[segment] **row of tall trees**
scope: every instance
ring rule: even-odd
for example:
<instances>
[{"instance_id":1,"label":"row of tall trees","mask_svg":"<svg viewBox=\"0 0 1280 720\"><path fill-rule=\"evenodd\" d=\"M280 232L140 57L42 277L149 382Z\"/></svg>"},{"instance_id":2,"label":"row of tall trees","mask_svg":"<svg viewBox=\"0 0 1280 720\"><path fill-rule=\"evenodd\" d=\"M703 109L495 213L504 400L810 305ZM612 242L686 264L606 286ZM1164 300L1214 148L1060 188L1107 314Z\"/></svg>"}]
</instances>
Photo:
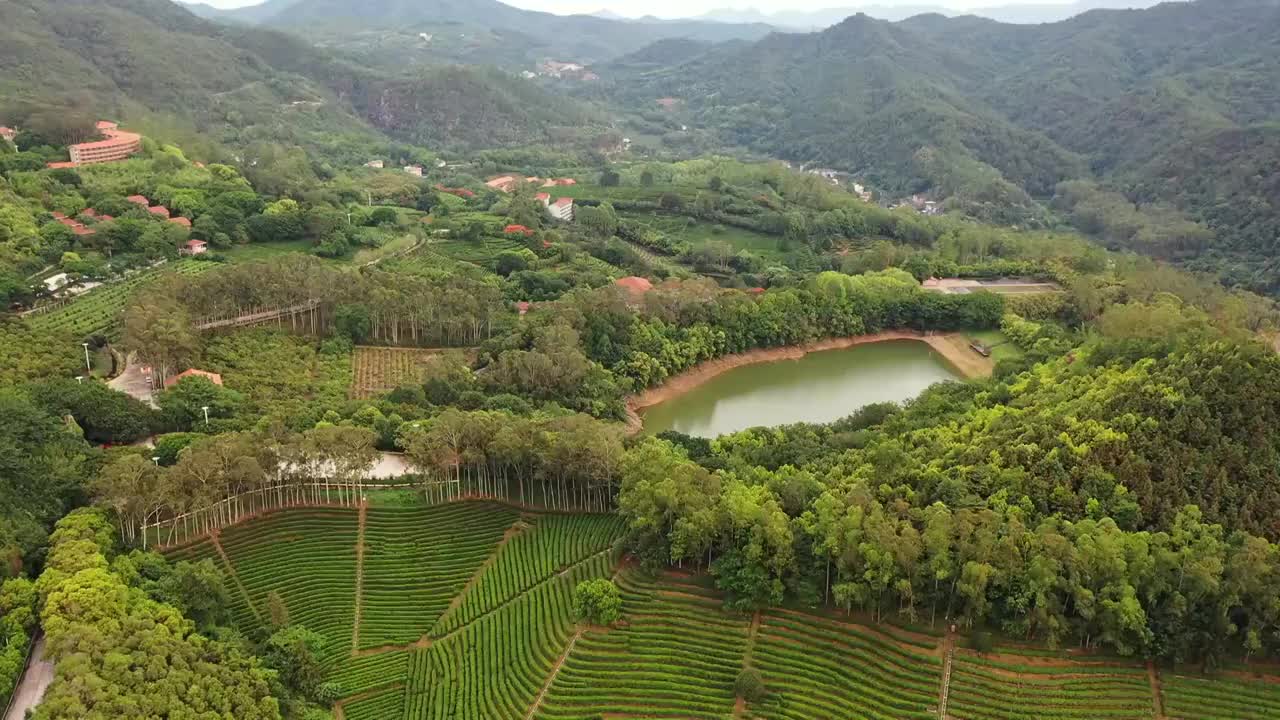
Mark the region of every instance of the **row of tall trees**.
<instances>
[{"instance_id":1,"label":"row of tall trees","mask_svg":"<svg viewBox=\"0 0 1280 720\"><path fill-rule=\"evenodd\" d=\"M411 464L423 475L423 486L429 500L438 500L472 496L496 497L523 504L558 510L570 509L604 511L612 508L618 485L619 464L623 455L622 428L581 415L519 417L506 412L486 411L467 412L449 409L429 420L406 424L399 439Z\"/></svg>"}]
</instances>

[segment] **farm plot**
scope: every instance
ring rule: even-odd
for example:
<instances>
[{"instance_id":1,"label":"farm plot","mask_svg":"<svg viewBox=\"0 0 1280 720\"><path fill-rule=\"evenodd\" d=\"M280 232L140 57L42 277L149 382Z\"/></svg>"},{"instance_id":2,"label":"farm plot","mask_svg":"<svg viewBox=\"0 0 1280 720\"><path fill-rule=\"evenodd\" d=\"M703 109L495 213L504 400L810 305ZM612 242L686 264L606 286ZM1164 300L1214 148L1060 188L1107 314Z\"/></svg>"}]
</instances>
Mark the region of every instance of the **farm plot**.
<instances>
[{"instance_id":1,"label":"farm plot","mask_svg":"<svg viewBox=\"0 0 1280 720\"><path fill-rule=\"evenodd\" d=\"M1165 714L1169 717L1184 720L1273 720L1280 717L1280 685L1272 677L1271 682L1219 676L1208 678L1170 674L1163 676L1162 685Z\"/></svg>"},{"instance_id":2,"label":"farm plot","mask_svg":"<svg viewBox=\"0 0 1280 720\"><path fill-rule=\"evenodd\" d=\"M927 642L909 644L871 629L794 612L770 611L762 619L752 657L770 692L768 699L752 709L759 717L782 720L806 720L829 717L895 720L936 718L942 662Z\"/></svg>"},{"instance_id":3,"label":"farm plot","mask_svg":"<svg viewBox=\"0 0 1280 720\"><path fill-rule=\"evenodd\" d=\"M554 575L594 555L604 552L622 535L623 520L617 515L544 515L536 518L530 528L510 538L499 551L493 561L466 591L454 609L441 618L431 633L434 638L452 632L509 601Z\"/></svg>"},{"instance_id":4,"label":"farm plot","mask_svg":"<svg viewBox=\"0 0 1280 720\"><path fill-rule=\"evenodd\" d=\"M350 394L353 399L366 399L383 394L403 385L421 381L425 368L439 356L441 351L415 348L379 347L356 347L353 360L354 371Z\"/></svg>"},{"instance_id":5,"label":"farm plot","mask_svg":"<svg viewBox=\"0 0 1280 720\"><path fill-rule=\"evenodd\" d=\"M409 681L402 718L411 720L522 720L531 708L573 635L572 591L578 582L611 574L614 562L605 554L597 554L565 571L553 576L442 638L425 650L418 650L411 660Z\"/></svg>"},{"instance_id":6,"label":"farm plot","mask_svg":"<svg viewBox=\"0 0 1280 720\"><path fill-rule=\"evenodd\" d=\"M515 511L503 506L479 503L465 503L422 508L372 508L367 511L359 636L360 649L410 643L424 636L494 550L505 532L518 517Z\"/></svg>"},{"instance_id":7,"label":"farm plot","mask_svg":"<svg viewBox=\"0 0 1280 720\"><path fill-rule=\"evenodd\" d=\"M961 720L1135 720L1152 718L1153 708L1149 680L1143 667L1082 662L1045 664L1029 658L1025 661L987 658L957 652L953 666L948 707L948 715Z\"/></svg>"},{"instance_id":8,"label":"farm plot","mask_svg":"<svg viewBox=\"0 0 1280 720\"><path fill-rule=\"evenodd\" d=\"M304 511L275 513L255 522L222 531L221 543L239 580L259 614L266 616L269 592L278 592L287 610L290 622L303 625L321 635L326 642L321 661L328 666L350 652L354 620L357 528L356 511L341 509L315 509Z\"/></svg>"},{"instance_id":9,"label":"farm plot","mask_svg":"<svg viewBox=\"0 0 1280 720\"><path fill-rule=\"evenodd\" d=\"M625 626L605 632L589 631L578 640L535 715L540 720L566 720L587 717L663 717L693 720L722 720L731 716L735 702L733 684L742 667L750 623L747 617L727 614L721 608L721 599L702 587L667 578L654 582L625 574L617 580L624 597Z\"/></svg>"},{"instance_id":10,"label":"farm plot","mask_svg":"<svg viewBox=\"0 0 1280 720\"><path fill-rule=\"evenodd\" d=\"M327 679L339 689L338 696L344 698L367 694L375 690L398 684L402 686L407 678L409 654L409 650L393 650L372 655L343 657L327 674Z\"/></svg>"},{"instance_id":11,"label":"farm plot","mask_svg":"<svg viewBox=\"0 0 1280 720\"><path fill-rule=\"evenodd\" d=\"M126 306L134 291L142 284L166 272L173 272L184 275L198 274L218 266L214 263L185 259L170 263L157 270L137 272L122 281L96 288L57 309L30 317L29 322L34 328L69 332L81 336L109 331L120 319Z\"/></svg>"},{"instance_id":12,"label":"farm plot","mask_svg":"<svg viewBox=\"0 0 1280 720\"><path fill-rule=\"evenodd\" d=\"M346 720L391 720L400 718L404 702L405 688L401 686L388 689L344 703L342 717Z\"/></svg>"},{"instance_id":13,"label":"farm plot","mask_svg":"<svg viewBox=\"0 0 1280 720\"><path fill-rule=\"evenodd\" d=\"M484 237L475 241L453 240L447 240L430 243L428 247L431 251L451 259L475 264L490 268L494 265L497 255L504 251L517 250L523 246L520 242L504 237Z\"/></svg>"}]
</instances>

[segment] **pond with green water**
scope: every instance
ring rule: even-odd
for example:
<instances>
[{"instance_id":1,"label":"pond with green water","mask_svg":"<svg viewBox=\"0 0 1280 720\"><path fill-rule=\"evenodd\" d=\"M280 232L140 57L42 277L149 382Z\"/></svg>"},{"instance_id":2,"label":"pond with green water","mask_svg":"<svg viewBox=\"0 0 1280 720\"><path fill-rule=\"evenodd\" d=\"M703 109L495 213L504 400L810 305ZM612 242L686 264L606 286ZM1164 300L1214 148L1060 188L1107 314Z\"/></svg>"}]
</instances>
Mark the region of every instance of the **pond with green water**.
<instances>
[{"instance_id":1,"label":"pond with green water","mask_svg":"<svg viewBox=\"0 0 1280 720\"><path fill-rule=\"evenodd\" d=\"M933 383L960 379L954 369L926 343L906 339L860 345L845 349L812 352L797 360L782 360L734 368L681 395L642 411L644 432L654 434L671 429L694 436L712 437L756 426L773 426L801 422L827 423L849 415L865 405L888 401L900 402L913 398Z\"/></svg>"}]
</instances>

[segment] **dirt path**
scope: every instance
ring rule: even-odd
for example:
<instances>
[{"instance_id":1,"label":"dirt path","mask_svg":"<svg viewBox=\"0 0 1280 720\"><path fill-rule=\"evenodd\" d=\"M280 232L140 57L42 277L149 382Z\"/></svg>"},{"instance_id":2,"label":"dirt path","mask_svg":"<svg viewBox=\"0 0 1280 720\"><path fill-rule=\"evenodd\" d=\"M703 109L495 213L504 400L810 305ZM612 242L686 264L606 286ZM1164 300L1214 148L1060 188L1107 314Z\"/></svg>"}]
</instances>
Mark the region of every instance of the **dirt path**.
<instances>
[{"instance_id":1,"label":"dirt path","mask_svg":"<svg viewBox=\"0 0 1280 720\"><path fill-rule=\"evenodd\" d=\"M13 692L8 710L3 720L24 720L28 711L37 707L54 677L54 663L44 659L45 638L39 637L33 646L30 661Z\"/></svg>"},{"instance_id":2,"label":"dirt path","mask_svg":"<svg viewBox=\"0 0 1280 720\"><path fill-rule=\"evenodd\" d=\"M528 525L523 517L518 517L504 533L502 538L452 600L449 605L436 621L435 625L439 625L461 606L466 596L478 582L480 578L495 561L498 555L510 540L523 532Z\"/></svg>"},{"instance_id":3,"label":"dirt path","mask_svg":"<svg viewBox=\"0 0 1280 720\"><path fill-rule=\"evenodd\" d=\"M966 378L988 377L994 369L994 361L979 355L969 347L968 340L960 333L933 334L909 330L902 330L857 336L827 339L804 345L754 350L706 361L661 383L627 399L628 431L639 432L641 419L638 411L681 395L732 369L754 364L799 359L812 352L851 348L858 345L897 340L911 340L924 342L937 352L958 372Z\"/></svg>"},{"instance_id":4,"label":"dirt path","mask_svg":"<svg viewBox=\"0 0 1280 720\"><path fill-rule=\"evenodd\" d=\"M406 644L393 644L364 649L353 649L352 657L361 658L390 652L401 651L408 651L429 648L433 643L429 635L424 635L416 641Z\"/></svg>"},{"instance_id":5,"label":"dirt path","mask_svg":"<svg viewBox=\"0 0 1280 720\"><path fill-rule=\"evenodd\" d=\"M1153 661L1147 661L1147 674L1151 690L1153 706L1154 720L1165 720L1166 716L1164 710L1161 683Z\"/></svg>"},{"instance_id":6,"label":"dirt path","mask_svg":"<svg viewBox=\"0 0 1280 720\"><path fill-rule=\"evenodd\" d=\"M947 708L949 697L949 692L955 649L955 632L947 632L941 647L943 654L943 665L939 691L938 717L942 720L948 720Z\"/></svg>"},{"instance_id":7,"label":"dirt path","mask_svg":"<svg viewBox=\"0 0 1280 720\"><path fill-rule=\"evenodd\" d=\"M220 542L220 534L216 530L209 535L209 540L222 561L231 579L241 594L250 610L259 623L265 626L263 619L247 590L240 580L233 564Z\"/></svg>"},{"instance_id":8,"label":"dirt path","mask_svg":"<svg viewBox=\"0 0 1280 720\"><path fill-rule=\"evenodd\" d=\"M362 615L362 600L365 545L365 534L367 522L367 502L361 501L358 512L358 529L356 546L355 597L354 618L352 636L352 657L356 656L359 646L359 632Z\"/></svg>"},{"instance_id":9,"label":"dirt path","mask_svg":"<svg viewBox=\"0 0 1280 720\"><path fill-rule=\"evenodd\" d=\"M761 612L758 608L753 614L749 628L746 649L744 653L743 664L743 670L751 669L754 650L761 622ZM732 717L736 719L745 717L746 703L745 698L738 696L735 701Z\"/></svg>"},{"instance_id":10,"label":"dirt path","mask_svg":"<svg viewBox=\"0 0 1280 720\"><path fill-rule=\"evenodd\" d=\"M470 622L455 629L437 638L436 642L442 642L462 632L487 617L501 610L522 598L547 583L558 579L560 575L551 575L535 583L526 589L507 599L473 618ZM613 549L606 549L589 556L569 565L567 570L584 564L599 556L609 554Z\"/></svg>"},{"instance_id":11,"label":"dirt path","mask_svg":"<svg viewBox=\"0 0 1280 720\"><path fill-rule=\"evenodd\" d=\"M534 716L541 705L546 695L580 637L582 636L584 630L578 629L571 637L563 653L558 657L546 681L540 690L533 704L526 715L524 720L533 720Z\"/></svg>"}]
</instances>

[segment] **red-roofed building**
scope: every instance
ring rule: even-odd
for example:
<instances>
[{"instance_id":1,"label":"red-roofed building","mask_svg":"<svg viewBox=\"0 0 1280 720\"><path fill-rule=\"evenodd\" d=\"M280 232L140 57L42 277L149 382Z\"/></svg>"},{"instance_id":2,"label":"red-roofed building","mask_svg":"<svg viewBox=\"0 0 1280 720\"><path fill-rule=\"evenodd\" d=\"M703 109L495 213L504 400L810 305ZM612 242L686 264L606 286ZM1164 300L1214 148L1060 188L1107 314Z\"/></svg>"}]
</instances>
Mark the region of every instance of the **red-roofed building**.
<instances>
[{"instance_id":1,"label":"red-roofed building","mask_svg":"<svg viewBox=\"0 0 1280 720\"><path fill-rule=\"evenodd\" d=\"M6 126L0 126L0 138L13 142L16 136L16 130Z\"/></svg>"},{"instance_id":2,"label":"red-roofed building","mask_svg":"<svg viewBox=\"0 0 1280 720\"><path fill-rule=\"evenodd\" d=\"M137 195L127 196L126 201L135 204L143 206L147 206L151 203L145 196Z\"/></svg>"},{"instance_id":3,"label":"red-roofed building","mask_svg":"<svg viewBox=\"0 0 1280 720\"><path fill-rule=\"evenodd\" d=\"M510 234L515 233L521 234L527 237L534 234L533 230L523 225L517 224L509 224L504 229L504 233Z\"/></svg>"},{"instance_id":4,"label":"red-roofed building","mask_svg":"<svg viewBox=\"0 0 1280 720\"><path fill-rule=\"evenodd\" d=\"M765 288L761 287L753 287L746 291L749 293L758 295L765 292Z\"/></svg>"},{"instance_id":5,"label":"red-roofed building","mask_svg":"<svg viewBox=\"0 0 1280 720\"><path fill-rule=\"evenodd\" d=\"M549 193L541 192L536 194L535 198L539 201L546 205L550 202L550 197Z\"/></svg>"},{"instance_id":6,"label":"red-roofed building","mask_svg":"<svg viewBox=\"0 0 1280 720\"><path fill-rule=\"evenodd\" d=\"M78 224L72 228L73 233L78 236L87 236L95 234L96 231L90 228Z\"/></svg>"},{"instance_id":7,"label":"red-roofed building","mask_svg":"<svg viewBox=\"0 0 1280 720\"><path fill-rule=\"evenodd\" d=\"M163 217L167 219L170 215L170 211L164 206L153 206L147 208L151 214Z\"/></svg>"},{"instance_id":8,"label":"red-roofed building","mask_svg":"<svg viewBox=\"0 0 1280 720\"><path fill-rule=\"evenodd\" d=\"M203 377L220 386L224 384L219 374L200 370L192 368L167 379L163 384L166 389L171 387L187 377Z\"/></svg>"},{"instance_id":9,"label":"red-roofed building","mask_svg":"<svg viewBox=\"0 0 1280 720\"><path fill-rule=\"evenodd\" d=\"M58 211L51 211L51 215L57 220L61 221L67 218L67 216Z\"/></svg>"},{"instance_id":10,"label":"red-roofed building","mask_svg":"<svg viewBox=\"0 0 1280 720\"><path fill-rule=\"evenodd\" d=\"M634 296L640 296L652 289L652 284L648 279L637 276L630 276L617 279L614 284L626 290Z\"/></svg>"},{"instance_id":11,"label":"red-roofed building","mask_svg":"<svg viewBox=\"0 0 1280 720\"><path fill-rule=\"evenodd\" d=\"M547 204L548 211L554 218L565 221L572 221L574 217L574 200L571 198L560 198Z\"/></svg>"},{"instance_id":12,"label":"red-roofed building","mask_svg":"<svg viewBox=\"0 0 1280 720\"><path fill-rule=\"evenodd\" d=\"M187 218L178 216L180 217L173 217L169 219L169 222L174 223L180 225L189 229L191 226L191 221Z\"/></svg>"},{"instance_id":13,"label":"red-roofed building","mask_svg":"<svg viewBox=\"0 0 1280 720\"><path fill-rule=\"evenodd\" d=\"M183 244L179 251L181 254L193 256L206 253L207 251L207 244L204 240L192 239Z\"/></svg>"},{"instance_id":14,"label":"red-roofed building","mask_svg":"<svg viewBox=\"0 0 1280 720\"><path fill-rule=\"evenodd\" d=\"M554 184L557 186L571 186L576 185L576 180L569 178L559 178L554 180Z\"/></svg>"},{"instance_id":15,"label":"red-roofed building","mask_svg":"<svg viewBox=\"0 0 1280 720\"><path fill-rule=\"evenodd\" d=\"M74 228L82 226L81 223L73 219L64 216L62 217L55 217L56 221L68 227Z\"/></svg>"},{"instance_id":16,"label":"red-roofed building","mask_svg":"<svg viewBox=\"0 0 1280 720\"><path fill-rule=\"evenodd\" d=\"M105 136L104 140L73 144L68 147L71 163L75 165L109 162L123 160L141 150L141 135L120 130L115 123L108 121L98 121L97 128L101 134Z\"/></svg>"},{"instance_id":17,"label":"red-roofed building","mask_svg":"<svg viewBox=\"0 0 1280 720\"><path fill-rule=\"evenodd\" d=\"M532 305L529 301L521 301L516 303L516 307L518 314L522 316L526 314L531 309Z\"/></svg>"},{"instance_id":18,"label":"red-roofed building","mask_svg":"<svg viewBox=\"0 0 1280 720\"><path fill-rule=\"evenodd\" d=\"M485 183L487 187L503 192L511 192L519 181L517 177L510 175L504 175L491 179Z\"/></svg>"},{"instance_id":19,"label":"red-roofed building","mask_svg":"<svg viewBox=\"0 0 1280 720\"><path fill-rule=\"evenodd\" d=\"M63 169L76 167L77 163L73 162L62 161L58 162L50 162L45 165L49 169Z\"/></svg>"}]
</instances>

